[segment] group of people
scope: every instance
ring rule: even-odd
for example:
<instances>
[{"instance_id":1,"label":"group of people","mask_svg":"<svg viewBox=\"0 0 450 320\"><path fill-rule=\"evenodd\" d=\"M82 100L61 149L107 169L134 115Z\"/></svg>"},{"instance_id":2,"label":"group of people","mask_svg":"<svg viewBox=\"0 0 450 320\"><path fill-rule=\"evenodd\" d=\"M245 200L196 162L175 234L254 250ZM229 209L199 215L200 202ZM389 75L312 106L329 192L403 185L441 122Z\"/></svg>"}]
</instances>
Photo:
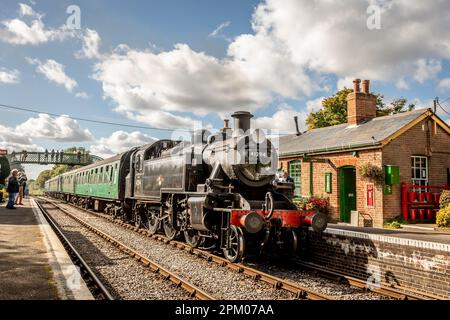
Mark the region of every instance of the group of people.
<instances>
[{"instance_id":1,"label":"group of people","mask_svg":"<svg viewBox=\"0 0 450 320\"><path fill-rule=\"evenodd\" d=\"M23 201L24 195L26 188L27 178L24 172L20 172L16 169L11 170L11 175L8 180L7 189L9 196L8 202L6 208L9 209L16 209L13 205L23 205Z\"/></svg>"}]
</instances>

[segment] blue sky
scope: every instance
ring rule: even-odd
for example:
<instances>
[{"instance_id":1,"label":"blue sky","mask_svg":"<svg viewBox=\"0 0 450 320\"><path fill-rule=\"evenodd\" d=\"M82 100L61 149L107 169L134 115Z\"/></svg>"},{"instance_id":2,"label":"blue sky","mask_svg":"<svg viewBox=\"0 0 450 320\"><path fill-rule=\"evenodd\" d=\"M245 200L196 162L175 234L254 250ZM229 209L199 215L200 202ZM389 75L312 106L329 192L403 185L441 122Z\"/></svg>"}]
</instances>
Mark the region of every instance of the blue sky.
<instances>
[{"instance_id":1,"label":"blue sky","mask_svg":"<svg viewBox=\"0 0 450 320\"><path fill-rule=\"evenodd\" d=\"M218 129L223 118L240 109L253 111L258 126L285 131L294 130L292 117L298 114L303 121L309 111L320 109L320 101L344 85L350 86L354 77L372 80L371 90L385 94L386 102L398 97L404 97L422 107L431 107L433 98L440 97L442 101L450 97L450 5L438 0L435 6L414 4L404 0L380 2L380 28L370 29L367 25L369 2L356 0L312 3L306 0L228 1L189 0L183 1L121 1L117 0L75 1L22 1L2 0L0 11L0 103L90 119L172 129L189 126L195 119ZM170 137L170 132L102 125L0 109L0 147L19 150L59 149L75 145L86 147L103 156L108 156L134 145L142 144L153 138ZM68 17L66 10L73 3L81 9L81 30L61 30ZM450 100L442 105L450 110ZM440 112L441 118L450 119L445 113Z\"/></svg>"}]
</instances>

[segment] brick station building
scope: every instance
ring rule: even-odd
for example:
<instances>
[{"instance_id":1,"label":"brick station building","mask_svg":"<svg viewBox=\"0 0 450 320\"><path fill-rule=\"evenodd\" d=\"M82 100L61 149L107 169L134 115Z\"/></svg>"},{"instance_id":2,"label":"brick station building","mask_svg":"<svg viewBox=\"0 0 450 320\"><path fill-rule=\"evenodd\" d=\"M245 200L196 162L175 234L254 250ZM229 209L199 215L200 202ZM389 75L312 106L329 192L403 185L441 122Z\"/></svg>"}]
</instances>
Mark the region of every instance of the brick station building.
<instances>
[{"instance_id":1,"label":"brick station building","mask_svg":"<svg viewBox=\"0 0 450 320\"><path fill-rule=\"evenodd\" d=\"M370 178L361 176L358 167L369 163L379 168L394 167L399 171L399 182L417 185L445 185L449 183L450 153L450 127L429 109L422 109L388 116L376 117L376 96L370 93L368 80L363 81L361 91L359 79L354 81L354 91L347 96L348 123L324 128L313 129L302 134L297 134L281 137L279 143L280 167L295 179L297 196L307 197L312 196L329 198L329 212L331 221L350 222L351 212L358 211L359 225L382 227L384 222L401 214L401 185L397 182L391 185L376 183Z\"/></svg>"}]
</instances>

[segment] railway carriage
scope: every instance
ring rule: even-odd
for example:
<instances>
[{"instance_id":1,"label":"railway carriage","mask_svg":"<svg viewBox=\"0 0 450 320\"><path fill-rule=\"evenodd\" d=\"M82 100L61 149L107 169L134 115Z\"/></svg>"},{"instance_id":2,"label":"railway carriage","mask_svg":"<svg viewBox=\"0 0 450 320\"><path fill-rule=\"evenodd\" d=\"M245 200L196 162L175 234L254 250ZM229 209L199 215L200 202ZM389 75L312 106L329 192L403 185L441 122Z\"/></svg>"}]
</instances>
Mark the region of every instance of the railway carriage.
<instances>
[{"instance_id":1,"label":"railway carriage","mask_svg":"<svg viewBox=\"0 0 450 320\"><path fill-rule=\"evenodd\" d=\"M292 201L294 184L275 180L277 165L276 149L260 130L250 130L251 113L238 111L233 116L235 123L234 131L227 127L215 135L203 130L194 133L191 141L160 140L148 145L135 148L116 156L64 174L50 180L46 184L47 193L83 207L101 211L148 229L151 234L162 230L168 239L173 239L181 235L193 247L215 248L223 250L225 257L231 261L238 261L247 253L260 253L264 251L273 251L294 254L299 247L300 232L311 225L318 233L327 227L327 218L323 213L299 211Z\"/></svg>"}]
</instances>

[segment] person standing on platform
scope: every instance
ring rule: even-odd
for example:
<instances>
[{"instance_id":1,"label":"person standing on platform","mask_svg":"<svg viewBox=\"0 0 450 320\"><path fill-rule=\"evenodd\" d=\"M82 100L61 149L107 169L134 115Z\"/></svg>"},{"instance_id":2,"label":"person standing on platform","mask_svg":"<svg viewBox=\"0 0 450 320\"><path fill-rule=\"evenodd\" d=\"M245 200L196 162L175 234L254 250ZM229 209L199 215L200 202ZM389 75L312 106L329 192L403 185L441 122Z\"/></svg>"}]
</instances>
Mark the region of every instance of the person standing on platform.
<instances>
[{"instance_id":1,"label":"person standing on platform","mask_svg":"<svg viewBox=\"0 0 450 320\"><path fill-rule=\"evenodd\" d=\"M23 201L24 193L26 186L27 177L26 177L25 173L21 172L20 172L18 176L19 189L19 193L16 198L15 204L18 205L23 205Z\"/></svg>"},{"instance_id":2,"label":"person standing on platform","mask_svg":"<svg viewBox=\"0 0 450 320\"><path fill-rule=\"evenodd\" d=\"M13 169L11 172L11 176L8 180L7 191L9 195L8 203L7 204L6 208L9 209L16 209L14 206L16 196L19 191L19 183L17 179L18 171L17 169Z\"/></svg>"}]
</instances>

